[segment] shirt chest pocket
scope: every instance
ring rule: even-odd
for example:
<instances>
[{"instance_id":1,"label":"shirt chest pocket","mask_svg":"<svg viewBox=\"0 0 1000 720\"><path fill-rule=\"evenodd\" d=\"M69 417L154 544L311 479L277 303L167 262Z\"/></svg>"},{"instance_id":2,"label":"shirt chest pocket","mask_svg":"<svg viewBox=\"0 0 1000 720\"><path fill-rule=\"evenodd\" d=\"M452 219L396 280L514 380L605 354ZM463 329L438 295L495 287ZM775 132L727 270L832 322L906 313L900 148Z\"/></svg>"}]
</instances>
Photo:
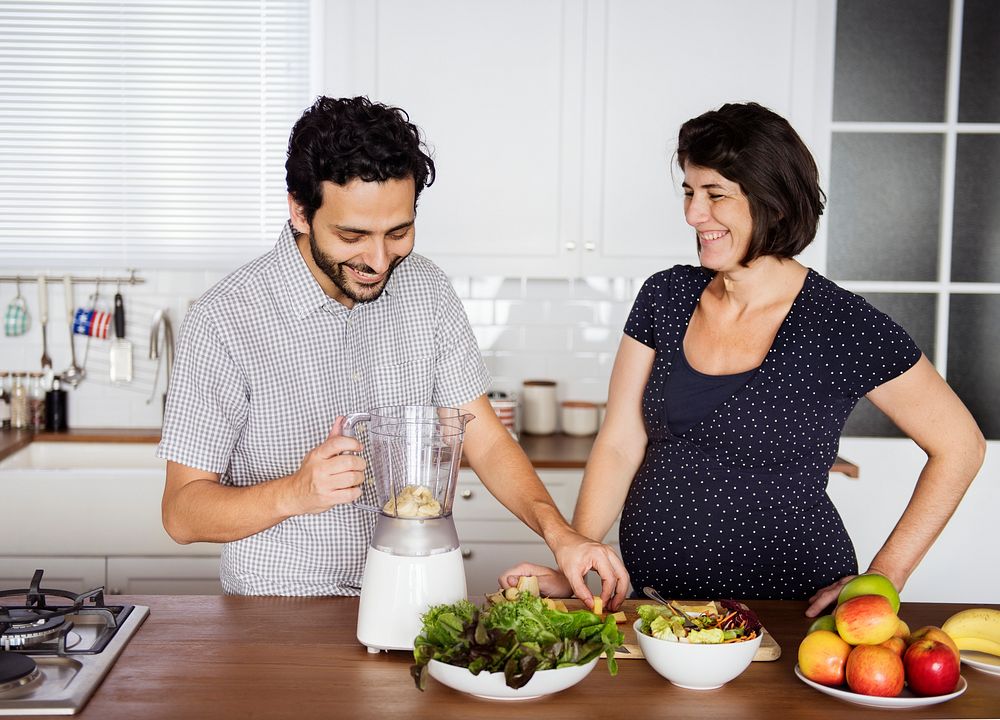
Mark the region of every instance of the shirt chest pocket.
<instances>
[{"instance_id":1,"label":"shirt chest pocket","mask_svg":"<svg viewBox=\"0 0 1000 720\"><path fill-rule=\"evenodd\" d=\"M378 365L373 368L370 384L370 396L374 401L373 407L400 405L432 405L435 383L434 357L427 356L410 359L404 362Z\"/></svg>"}]
</instances>

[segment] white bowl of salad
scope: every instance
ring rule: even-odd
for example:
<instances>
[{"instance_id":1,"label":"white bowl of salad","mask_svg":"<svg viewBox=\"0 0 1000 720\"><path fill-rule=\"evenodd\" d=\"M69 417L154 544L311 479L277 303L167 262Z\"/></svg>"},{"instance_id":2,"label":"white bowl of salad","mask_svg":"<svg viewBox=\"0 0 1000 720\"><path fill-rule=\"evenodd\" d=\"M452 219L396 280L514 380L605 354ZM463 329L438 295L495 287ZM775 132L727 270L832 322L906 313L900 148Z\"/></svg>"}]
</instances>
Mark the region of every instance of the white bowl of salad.
<instances>
[{"instance_id":1,"label":"white bowl of salad","mask_svg":"<svg viewBox=\"0 0 1000 720\"><path fill-rule=\"evenodd\" d=\"M689 689L705 690L718 688L740 675L751 663L763 640L763 631L757 619L734 609L723 610L719 613L689 614L671 607L662 605L643 605L638 608L640 616L634 625L639 645L646 660L658 673L676 686Z\"/></svg>"}]
</instances>

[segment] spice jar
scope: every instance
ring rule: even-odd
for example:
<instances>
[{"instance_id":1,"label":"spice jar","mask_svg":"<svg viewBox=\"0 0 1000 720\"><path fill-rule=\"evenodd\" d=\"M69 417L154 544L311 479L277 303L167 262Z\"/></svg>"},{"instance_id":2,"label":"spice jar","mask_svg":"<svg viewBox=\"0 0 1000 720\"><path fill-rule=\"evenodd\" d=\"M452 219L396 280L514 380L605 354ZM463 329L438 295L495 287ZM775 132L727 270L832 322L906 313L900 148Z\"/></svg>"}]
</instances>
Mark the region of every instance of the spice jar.
<instances>
[{"instance_id":1,"label":"spice jar","mask_svg":"<svg viewBox=\"0 0 1000 720\"><path fill-rule=\"evenodd\" d=\"M11 426L15 429L25 429L29 427L30 423L28 400L28 395L27 378L26 373L21 372L13 374L13 380L11 390Z\"/></svg>"},{"instance_id":2,"label":"spice jar","mask_svg":"<svg viewBox=\"0 0 1000 720\"><path fill-rule=\"evenodd\" d=\"M581 436L594 435L598 429L598 405L592 402L576 401L563 401L561 405L561 420L563 432L568 435Z\"/></svg>"},{"instance_id":3,"label":"spice jar","mask_svg":"<svg viewBox=\"0 0 1000 720\"><path fill-rule=\"evenodd\" d=\"M522 401L522 430L526 433L540 435L548 435L556 432L558 420L558 406L556 394L556 382L549 380L525 380L523 384Z\"/></svg>"}]
</instances>

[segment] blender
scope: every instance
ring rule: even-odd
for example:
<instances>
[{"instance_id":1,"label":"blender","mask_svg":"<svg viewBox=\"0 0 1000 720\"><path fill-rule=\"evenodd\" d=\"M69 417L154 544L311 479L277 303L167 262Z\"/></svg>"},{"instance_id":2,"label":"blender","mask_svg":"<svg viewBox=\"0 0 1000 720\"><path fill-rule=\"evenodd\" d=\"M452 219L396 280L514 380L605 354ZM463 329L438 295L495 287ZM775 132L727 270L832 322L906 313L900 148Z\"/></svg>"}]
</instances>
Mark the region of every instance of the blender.
<instances>
[{"instance_id":1,"label":"blender","mask_svg":"<svg viewBox=\"0 0 1000 720\"><path fill-rule=\"evenodd\" d=\"M359 507L378 514L363 574L357 630L357 639L373 653L383 650L412 650L422 625L421 616L432 605L455 602L466 597L467 592L463 560L452 512L466 423L475 417L456 408L425 406L392 406L346 416L343 434L355 437L357 425L366 425L365 443L372 467L378 506L356 502Z\"/></svg>"}]
</instances>

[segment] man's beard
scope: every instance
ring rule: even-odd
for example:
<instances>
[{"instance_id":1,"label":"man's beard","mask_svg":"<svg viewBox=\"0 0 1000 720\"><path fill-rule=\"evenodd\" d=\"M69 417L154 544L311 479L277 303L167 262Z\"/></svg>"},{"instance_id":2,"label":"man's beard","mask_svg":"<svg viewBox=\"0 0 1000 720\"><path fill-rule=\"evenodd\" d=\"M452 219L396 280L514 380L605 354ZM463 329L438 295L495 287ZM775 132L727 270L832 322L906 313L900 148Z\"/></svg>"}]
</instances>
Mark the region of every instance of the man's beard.
<instances>
[{"instance_id":1,"label":"man's beard","mask_svg":"<svg viewBox=\"0 0 1000 720\"><path fill-rule=\"evenodd\" d=\"M388 268L383 279L377 284L365 285L351 279L346 275L345 267L349 263L338 263L334 261L320 249L315 241L315 233L310 233L309 239L311 254L314 261L321 270L347 298L356 303L374 301L382 294L395 268L404 260L406 256L396 258ZM376 273L373 269L366 265L350 265L353 269L366 273Z\"/></svg>"}]
</instances>

